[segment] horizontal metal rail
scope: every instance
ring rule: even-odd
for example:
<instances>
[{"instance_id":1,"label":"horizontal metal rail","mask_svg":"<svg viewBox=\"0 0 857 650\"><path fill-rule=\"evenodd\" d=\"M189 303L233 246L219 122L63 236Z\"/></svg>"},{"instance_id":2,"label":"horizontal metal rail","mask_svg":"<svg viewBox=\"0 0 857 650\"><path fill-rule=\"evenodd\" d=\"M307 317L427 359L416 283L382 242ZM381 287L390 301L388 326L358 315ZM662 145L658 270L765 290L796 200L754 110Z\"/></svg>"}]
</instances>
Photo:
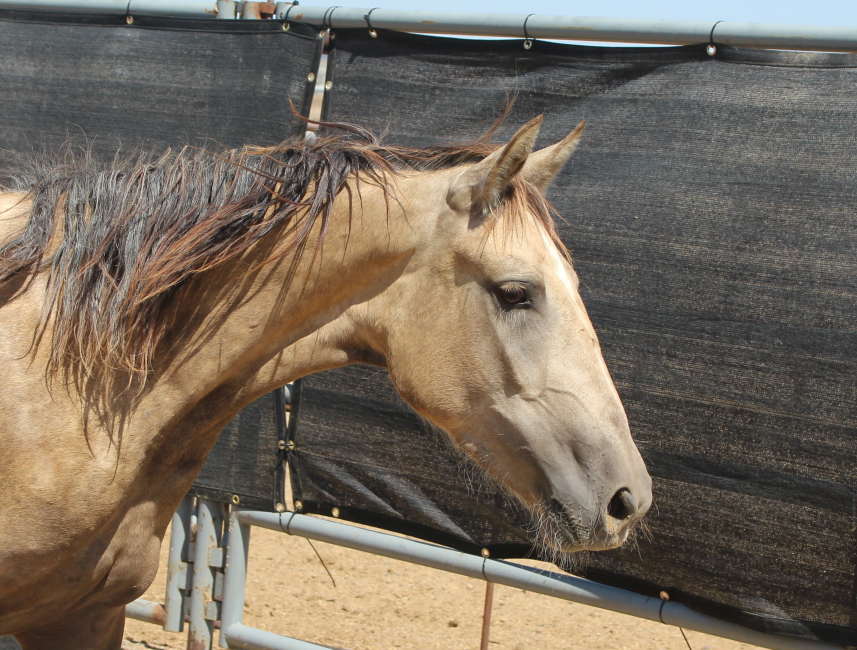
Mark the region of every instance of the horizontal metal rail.
<instances>
[{"instance_id":1,"label":"horizontal metal rail","mask_svg":"<svg viewBox=\"0 0 857 650\"><path fill-rule=\"evenodd\" d=\"M670 45L696 44L710 42L752 48L841 52L857 52L857 27L839 26L817 26L703 21L655 20L514 14L495 14L429 11L417 11L319 6L293 6L278 2L275 17L283 18L287 10L289 19L332 28L366 28L373 27L407 32L439 34ZM0 0L0 7L35 10L141 15L167 15L203 18L217 18L217 0Z\"/></svg>"},{"instance_id":2,"label":"horizontal metal rail","mask_svg":"<svg viewBox=\"0 0 857 650\"><path fill-rule=\"evenodd\" d=\"M125 611L126 617L158 625L163 627L166 619L164 607L162 604L142 599L138 599L126 605Z\"/></svg>"},{"instance_id":3,"label":"horizontal metal rail","mask_svg":"<svg viewBox=\"0 0 857 650\"><path fill-rule=\"evenodd\" d=\"M249 526L256 526L333 544L555 597L776 650L842 650L839 645L767 634L711 617L692 610L677 602L649 597L572 576L545 571L508 562L475 556L448 548L346 524L288 512L282 514L250 511L234 512L229 535L243 539L243 544L231 538L224 591L223 622L221 644L231 648L271 648L286 650L303 650L319 646L257 630L241 624L244 596L243 590L245 575L242 570L249 542Z\"/></svg>"}]
</instances>

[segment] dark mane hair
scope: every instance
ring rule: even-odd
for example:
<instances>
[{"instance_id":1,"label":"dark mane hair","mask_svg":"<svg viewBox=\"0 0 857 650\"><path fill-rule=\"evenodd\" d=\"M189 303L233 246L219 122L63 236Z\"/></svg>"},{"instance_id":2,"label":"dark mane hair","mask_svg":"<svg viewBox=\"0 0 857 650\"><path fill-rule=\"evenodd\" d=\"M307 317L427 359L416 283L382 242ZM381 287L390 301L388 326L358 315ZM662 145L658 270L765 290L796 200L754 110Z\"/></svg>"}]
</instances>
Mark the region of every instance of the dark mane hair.
<instances>
[{"instance_id":1,"label":"dark mane hair","mask_svg":"<svg viewBox=\"0 0 857 650\"><path fill-rule=\"evenodd\" d=\"M293 138L273 147L249 147L219 152L189 147L157 157L143 154L102 166L87 153L73 155L67 151L60 159L30 161L24 171L0 190L25 192L32 203L24 232L0 244L0 287L14 278L27 278L22 292L37 274L47 272L47 290L39 328L34 334L34 348L52 325L49 377L61 370L81 379L99 372L123 372L144 381L151 367L153 354L169 323L169 313L177 295L191 277L240 256L281 225L288 238L288 251L301 250L318 221L324 236L334 200L350 180L375 184L385 188L391 176L407 170L440 170L481 160L497 148L487 142L494 129L478 140L460 144L419 149L383 145L367 131L349 125L330 125L346 130L348 134L311 139ZM528 204L553 234L552 210L538 191L523 181L516 182L504 204Z\"/></svg>"}]
</instances>

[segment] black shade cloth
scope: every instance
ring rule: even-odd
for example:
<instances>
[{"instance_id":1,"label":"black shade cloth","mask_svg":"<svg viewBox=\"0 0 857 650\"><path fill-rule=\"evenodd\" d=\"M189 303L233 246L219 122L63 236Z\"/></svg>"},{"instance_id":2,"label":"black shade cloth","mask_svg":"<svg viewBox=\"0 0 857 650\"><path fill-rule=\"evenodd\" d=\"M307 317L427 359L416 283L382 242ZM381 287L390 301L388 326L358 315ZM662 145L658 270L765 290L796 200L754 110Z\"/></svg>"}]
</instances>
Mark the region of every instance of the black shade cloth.
<instances>
[{"instance_id":1,"label":"black shade cloth","mask_svg":"<svg viewBox=\"0 0 857 650\"><path fill-rule=\"evenodd\" d=\"M61 15L0 10L0 137L4 162L14 161L14 154L56 150L68 139L108 160L121 148L130 154L138 145L155 152L188 144L209 147L275 144L304 128L290 108L289 99L307 115L314 87L306 78L321 54L321 41L313 30L294 23L286 33L281 22L172 19L138 16L129 27L124 16Z\"/></svg>"},{"instance_id":2,"label":"black shade cloth","mask_svg":"<svg viewBox=\"0 0 857 650\"><path fill-rule=\"evenodd\" d=\"M305 130L305 124L293 115L289 100L306 116L315 86L307 77L317 69L324 43L313 28L292 22L286 32L282 22L195 20L136 16L129 27L124 16L71 15L0 10L0 161L9 166L32 152L56 152L69 139L75 146L88 147L99 157L109 161L120 147L129 153L138 146L155 152L188 144L213 148L274 144ZM224 429L190 493L257 508L271 511L282 498L284 478L283 453L276 443L285 438L284 392L278 390L245 409Z\"/></svg>"},{"instance_id":3,"label":"black shade cloth","mask_svg":"<svg viewBox=\"0 0 857 650\"><path fill-rule=\"evenodd\" d=\"M264 396L243 409L225 427L190 490L190 494L222 502L229 502L245 507L270 511L274 511L277 503L282 501L285 478L285 450L280 449L280 442L286 440L287 436L285 421L286 391L282 388Z\"/></svg>"},{"instance_id":4,"label":"black shade cloth","mask_svg":"<svg viewBox=\"0 0 857 650\"><path fill-rule=\"evenodd\" d=\"M589 120L580 147L548 194L566 220L558 228L574 257L583 295L654 484L655 504L648 519L652 535L631 548L593 555L585 576L657 596L661 589L688 606L759 630L857 645L855 495L855 453L857 449L857 219L857 56L750 51L718 46L715 57L700 47L642 49L573 47L536 41L529 51L518 41L471 41L379 32L377 40L359 30L336 33L325 118L389 131L387 141L414 146L473 138L486 130L505 107L507 92L518 97L500 138L542 112L546 117L538 147L560 140L583 118ZM325 512L338 505L342 517L383 525L472 551L486 545L506 554L522 551L521 514L505 507L495 494L469 494L460 464L439 439L401 406L377 369L339 370L303 380L296 415L295 489L310 511Z\"/></svg>"}]
</instances>

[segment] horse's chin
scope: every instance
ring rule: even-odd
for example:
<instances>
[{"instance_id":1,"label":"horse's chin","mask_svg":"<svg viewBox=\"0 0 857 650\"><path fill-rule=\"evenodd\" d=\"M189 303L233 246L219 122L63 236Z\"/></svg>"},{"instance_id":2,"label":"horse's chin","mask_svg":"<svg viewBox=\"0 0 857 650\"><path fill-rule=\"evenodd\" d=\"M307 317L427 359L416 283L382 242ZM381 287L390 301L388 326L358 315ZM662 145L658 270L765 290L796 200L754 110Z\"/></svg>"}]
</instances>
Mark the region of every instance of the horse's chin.
<instances>
[{"instance_id":1,"label":"horse's chin","mask_svg":"<svg viewBox=\"0 0 857 650\"><path fill-rule=\"evenodd\" d=\"M583 540L571 529L557 529L546 535L542 535L540 541L542 545L553 553L566 554L571 554L583 551L602 551L621 547L628 540L629 530L624 528L621 532L600 536L591 535Z\"/></svg>"}]
</instances>

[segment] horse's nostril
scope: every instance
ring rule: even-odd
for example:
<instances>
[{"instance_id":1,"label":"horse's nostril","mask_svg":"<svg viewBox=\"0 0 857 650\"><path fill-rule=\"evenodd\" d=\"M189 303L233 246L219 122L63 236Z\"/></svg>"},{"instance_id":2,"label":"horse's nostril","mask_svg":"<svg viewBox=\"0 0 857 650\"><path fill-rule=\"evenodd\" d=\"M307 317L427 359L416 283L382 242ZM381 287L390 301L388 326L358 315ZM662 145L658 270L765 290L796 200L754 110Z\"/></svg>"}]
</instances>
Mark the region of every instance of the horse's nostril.
<instances>
[{"instance_id":1,"label":"horse's nostril","mask_svg":"<svg viewBox=\"0 0 857 650\"><path fill-rule=\"evenodd\" d=\"M618 520L623 520L633 515L637 509L637 503L636 499L630 491L626 488L622 488L614 494L609 503L607 509L608 515Z\"/></svg>"}]
</instances>

